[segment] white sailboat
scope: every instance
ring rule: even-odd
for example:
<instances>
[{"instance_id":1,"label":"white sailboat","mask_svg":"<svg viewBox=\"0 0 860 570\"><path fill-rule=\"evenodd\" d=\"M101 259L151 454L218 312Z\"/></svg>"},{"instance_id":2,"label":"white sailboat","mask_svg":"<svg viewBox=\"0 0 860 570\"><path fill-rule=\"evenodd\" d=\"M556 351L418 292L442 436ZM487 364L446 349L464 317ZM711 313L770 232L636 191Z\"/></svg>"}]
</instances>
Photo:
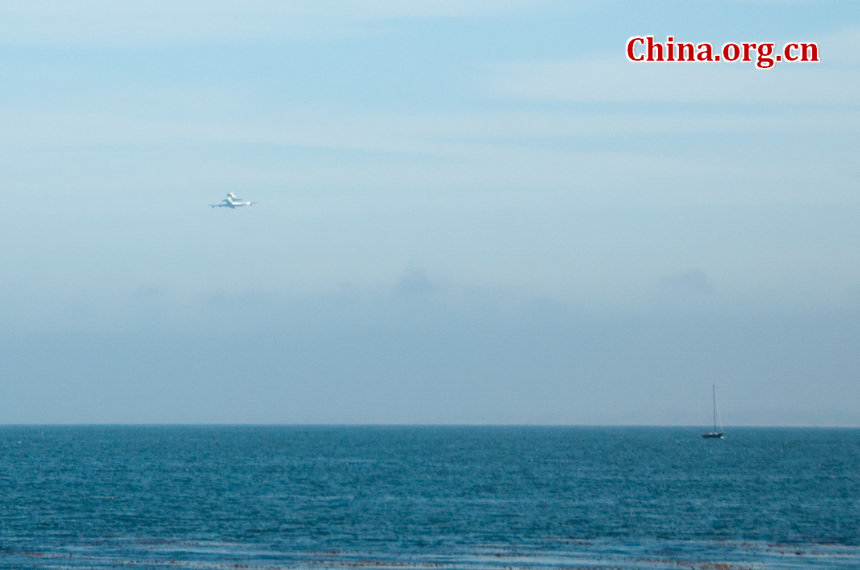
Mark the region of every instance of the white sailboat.
<instances>
[{"instance_id":1,"label":"white sailboat","mask_svg":"<svg viewBox=\"0 0 860 570\"><path fill-rule=\"evenodd\" d=\"M706 439L723 439L723 432L721 422L720 420L719 424L719 430L717 429L718 419L718 415L716 403L715 388L712 384L713 402L713 431L702 434L702 437Z\"/></svg>"}]
</instances>

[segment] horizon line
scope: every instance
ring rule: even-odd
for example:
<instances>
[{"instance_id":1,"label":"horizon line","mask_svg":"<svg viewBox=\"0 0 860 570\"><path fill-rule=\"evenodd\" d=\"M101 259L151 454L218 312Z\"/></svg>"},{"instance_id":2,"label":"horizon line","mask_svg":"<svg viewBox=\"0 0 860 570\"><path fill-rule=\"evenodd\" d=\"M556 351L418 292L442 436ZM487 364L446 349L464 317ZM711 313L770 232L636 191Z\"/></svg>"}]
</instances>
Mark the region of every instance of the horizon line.
<instances>
[{"instance_id":1,"label":"horizon line","mask_svg":"<svg viewBox=\"0 0 860 570\"><path fill-rule=\"evenodd\" d=\"M546 423L476 423L460 422L438 423L387 423L383 422L343 423L321 422L317 423L243 422L136 422L125 423L111 422L67 422L47 423L36 422L32 423L0 423L0 429L14 427L300 427L356 427L412 427L417 428L454 427L523 428L533 427L538 428L665 428L710 429L709 426L693 424L584 424ZM766 424L757 425L750 424L730 426L730 430L741 429L860 429L860 425L804 424ZM723 433L727 430L723 425Z\"/></svg>"}]
</instances>

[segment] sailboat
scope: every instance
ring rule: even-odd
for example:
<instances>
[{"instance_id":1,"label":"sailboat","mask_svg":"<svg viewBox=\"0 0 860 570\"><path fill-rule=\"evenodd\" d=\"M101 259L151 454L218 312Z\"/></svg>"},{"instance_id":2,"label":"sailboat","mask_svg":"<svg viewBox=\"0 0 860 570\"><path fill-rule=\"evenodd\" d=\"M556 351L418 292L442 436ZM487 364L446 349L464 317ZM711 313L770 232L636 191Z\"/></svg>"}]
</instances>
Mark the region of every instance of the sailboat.
<instances>
[{"instance_id":1,"label":"sailboat","mask_svg":"<svg viewBox=\"0 0 860 570\"><path fill-rule=\"evenodd\" d=\"M712 385L713 401L713 420L714 424L713 431L702 434L702 437L706 439L723 439L723 434L721 422L719 432L717 429L718 416L716 404L715 387L716 386Z\"/></svg>"}]
</instances>

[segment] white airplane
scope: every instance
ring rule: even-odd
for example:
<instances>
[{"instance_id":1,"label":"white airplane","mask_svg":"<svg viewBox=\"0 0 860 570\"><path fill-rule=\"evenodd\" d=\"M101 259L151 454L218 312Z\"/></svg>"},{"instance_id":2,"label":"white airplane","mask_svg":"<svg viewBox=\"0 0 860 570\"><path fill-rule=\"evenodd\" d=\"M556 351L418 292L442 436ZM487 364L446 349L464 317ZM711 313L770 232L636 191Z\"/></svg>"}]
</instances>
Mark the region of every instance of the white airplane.
<instances>
[{"instance_id":1,"label":"white airplane","mask_svg":"<svg viewBox=\"0 0 860 570\"><path fill-rule=\"evenodd\" d=\"M232 192L229 192L226 199L222 200L222 203L214 204L210 204L210 207L227 207L232 209L245 206L251 206L257 203L257 202L246 201L239 198Z\"/></svg>"}]
</instances>

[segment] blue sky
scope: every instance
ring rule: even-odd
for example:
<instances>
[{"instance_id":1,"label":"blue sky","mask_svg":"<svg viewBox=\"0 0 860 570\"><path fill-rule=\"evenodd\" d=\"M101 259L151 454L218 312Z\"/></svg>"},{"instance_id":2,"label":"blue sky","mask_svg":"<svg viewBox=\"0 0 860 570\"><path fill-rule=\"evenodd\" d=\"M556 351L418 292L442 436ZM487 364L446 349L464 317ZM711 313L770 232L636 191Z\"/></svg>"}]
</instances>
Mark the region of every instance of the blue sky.
<instances>
[{"instance_id":1,"label":"blue sky","mask_svg":"<svg viewBox=\"0 0 860 570\"><path fill-rule=\"evenodd\" d=\"M695 424L709 419L711 383L717 383L726 422L759 425L860 425L860 239L857 153L860 140L860 7L849 1L604 2L508 1L153 2L134 6L93 0L69 4L41 1L0 8L0 169L2 261L0 423L97 422ZM625 60L627 38L647 34L690 42L815 41L823 61L759 71L752 64L640 65ZM238 212L207 208L230 191L260 204Z\"/></svg>"}]
</instances>

